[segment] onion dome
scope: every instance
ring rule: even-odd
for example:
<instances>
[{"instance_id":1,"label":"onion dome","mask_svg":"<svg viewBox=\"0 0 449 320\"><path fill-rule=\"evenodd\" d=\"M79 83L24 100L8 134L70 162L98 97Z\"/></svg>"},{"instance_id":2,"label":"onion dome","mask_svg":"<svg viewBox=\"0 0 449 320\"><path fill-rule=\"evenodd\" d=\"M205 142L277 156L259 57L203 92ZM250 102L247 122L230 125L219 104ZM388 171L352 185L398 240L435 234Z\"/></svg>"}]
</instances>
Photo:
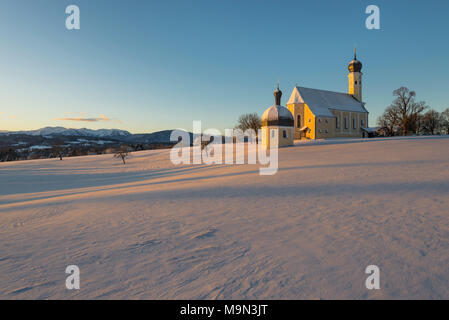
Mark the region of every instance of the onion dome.
<instances>
[{"instance_id":1,"label":"onion dome","mask_svg":"<svg viewBox=\"0 0 449 320\"><path fill-rule=\"evenodd\" d=\"M275 99L275 104L266 110L262 116L262 126L279 126L294 127L294 119L292 113L286 108L280 105L281 101L282 92L279 88L279 83L278 86L274 93Z\"/></svg>"},{"instance_id":2,"label":"onion dome","mask_svg":"<svg viewBox=\"0 0 449 320\"><path fill-rule=\"evenodd\" d=\"M279 88L279 80L278 82L277 88L274 92L275 100L275 105L278 106L281 104L282 91Z\"/></svg>"},{"instance_id":3,"label":"onion dome","mask_svg":"<svg viewBox=\"0 0 449 320\"><path fill-rule=\"evenodd\" d=\"M356 50L354 53L354 60L351 61L348 67L349 71L352 72L361 72L363 66L361 62L357 60L356 54Z\"/></svg>"},{"instance_id":4,"label":"onion dome","mask_svg":"<svg viewBox=\"0 0 449 320\"><path fill-rule=\"evenodd\" d=\"M279 88L279 81L278 86L276 90L274 91L275 105L270 107L263 113L262 118L262 126L266 127L267 126L275 126L292 127L295 125L295 121L291 112L285 107L281 106L281 102L282 92Z\"/></svg>"},{"instance_id":5,"label":"onion dome","mask_svg":"<svg viewBox=\"0 0 449 320\"><path fill-rule=\"evenodd\" d=\"M262 117L262 126L279 126L294 127L294 119L292 113L286 108L282 106L276 105L278 106L272 106L265 111Z\"/></svg>"}]
</instances>

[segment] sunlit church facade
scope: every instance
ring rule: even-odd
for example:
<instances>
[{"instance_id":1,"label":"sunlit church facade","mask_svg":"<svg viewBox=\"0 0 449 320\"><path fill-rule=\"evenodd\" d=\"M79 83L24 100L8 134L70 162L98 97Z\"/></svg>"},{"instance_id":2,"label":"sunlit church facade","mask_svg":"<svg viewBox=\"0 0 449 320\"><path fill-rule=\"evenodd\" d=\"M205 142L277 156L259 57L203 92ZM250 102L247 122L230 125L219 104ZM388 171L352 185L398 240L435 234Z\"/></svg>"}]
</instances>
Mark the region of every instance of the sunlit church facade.
<instances>
[{"instance_id":1,"label":"sunlit church facade","mask_svg":"<svg viewBox=\"0 0 449 320\"><path fill-rule=\"evenodd\" d=\"M280 97L282 93L278 88L275 94L277 104L266 110L262 118L262 128L266 141L269 141L269 135L276 138L280 146L292 144L294 140L309 139L352 138L360 138L367 137L368 119L369 114L362 99L362 65L354 52L354 58L349 65L349 86L348 93L343 93L295 86L286 105L292 116L286 115L284 108L280 106ZM281 118L275 118L277 113Z\"/></svg>"}]
</instances>

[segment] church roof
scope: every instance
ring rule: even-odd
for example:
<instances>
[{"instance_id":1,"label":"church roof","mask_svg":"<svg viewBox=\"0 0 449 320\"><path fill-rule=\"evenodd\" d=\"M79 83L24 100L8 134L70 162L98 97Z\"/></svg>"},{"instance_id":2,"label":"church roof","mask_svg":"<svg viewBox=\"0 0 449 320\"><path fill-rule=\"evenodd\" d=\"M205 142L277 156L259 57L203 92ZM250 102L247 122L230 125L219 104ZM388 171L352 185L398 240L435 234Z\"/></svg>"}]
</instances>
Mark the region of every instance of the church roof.
<instances>
[{"instance_id":1,"label":"church roof","mask_svg":"<svg viewBox=\"0 0 449 320\"><path fill-rule=\"evenodd\" d=\"M333 115L329 109L342 111L368 113L367 112L362 103L349 94L301 87L296 86L293 90L292 94L287 104L300 103L306 103L314 115L318 116L333 117Z\"/></svg>"}]
</instances>

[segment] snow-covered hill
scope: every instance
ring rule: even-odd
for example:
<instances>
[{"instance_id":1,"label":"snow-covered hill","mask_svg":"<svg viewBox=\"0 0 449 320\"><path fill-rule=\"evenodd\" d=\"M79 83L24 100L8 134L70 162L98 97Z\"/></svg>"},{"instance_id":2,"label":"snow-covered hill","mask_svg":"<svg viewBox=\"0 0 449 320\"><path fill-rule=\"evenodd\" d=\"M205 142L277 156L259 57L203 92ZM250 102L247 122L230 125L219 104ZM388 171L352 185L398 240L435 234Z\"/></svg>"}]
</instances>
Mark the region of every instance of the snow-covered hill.
<instances>
[{"instance_id":1,"label":"snow-covered hill","mask_svg":"<svg viewBox=\"0 0 449 320\"><path fill-rule=\"evenodd\" d=\"M403 298L449 299L449 293L449 138L428 137L362 140L344 140L302 144L279 150L280 169L275 176L259 176L259 165L173 165L169 160L169 150L134 152L125 165L110 155L0 163L0 298L5 299L115 299L119 298L234 299L350 299ZM76 264L81 270L81 289L74 291L65 290L65 267ZM367 290L365 268L373 264L379 266L381 290Z\"/></svg>"}]
</instances>

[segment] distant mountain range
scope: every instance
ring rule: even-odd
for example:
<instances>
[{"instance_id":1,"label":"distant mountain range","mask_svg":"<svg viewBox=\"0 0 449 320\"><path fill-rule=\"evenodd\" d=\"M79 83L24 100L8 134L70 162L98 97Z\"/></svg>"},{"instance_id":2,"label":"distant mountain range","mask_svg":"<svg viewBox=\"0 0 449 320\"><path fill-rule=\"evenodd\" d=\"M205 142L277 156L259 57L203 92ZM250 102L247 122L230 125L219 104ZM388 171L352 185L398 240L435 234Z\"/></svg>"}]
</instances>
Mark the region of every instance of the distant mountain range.
<instances>
[{"instance_id":1,"label":"distant mountain range","mask_svg":"<svg viewBox=\"0 0 449 320\"><path fill-rule=\"evenodd\" d=\"M102 137L100 138L109 137L123 137L132 135L127 131L120 130L116 129L104 129L94 130L85 128L79 129L73 129L61 127L47 127L36 130L26 131L22 131L6 132L0 131L0 133L15 134L19 134L37 136L52 136L56 135L63 136L93 137Z\"/></svg>"},{"instance_id":2,"label":"distant mountain range","mask_svg":"<svg viewBox=\"0 0 449 320\"><path fill-rule=\"evenodd\" d=\"M46 127L37 130L25 131L0 131L0 135L12 137L13 136L29 136L51 138L75 138L80 137L92 139L106 139L129 143L170 143L170 137L172 130L167 130L146 134L132 134L128 131L116 129L102 129L94 130L85 128L79 129L75 129L60 127Z\"/></svg>"}]
</instances>

